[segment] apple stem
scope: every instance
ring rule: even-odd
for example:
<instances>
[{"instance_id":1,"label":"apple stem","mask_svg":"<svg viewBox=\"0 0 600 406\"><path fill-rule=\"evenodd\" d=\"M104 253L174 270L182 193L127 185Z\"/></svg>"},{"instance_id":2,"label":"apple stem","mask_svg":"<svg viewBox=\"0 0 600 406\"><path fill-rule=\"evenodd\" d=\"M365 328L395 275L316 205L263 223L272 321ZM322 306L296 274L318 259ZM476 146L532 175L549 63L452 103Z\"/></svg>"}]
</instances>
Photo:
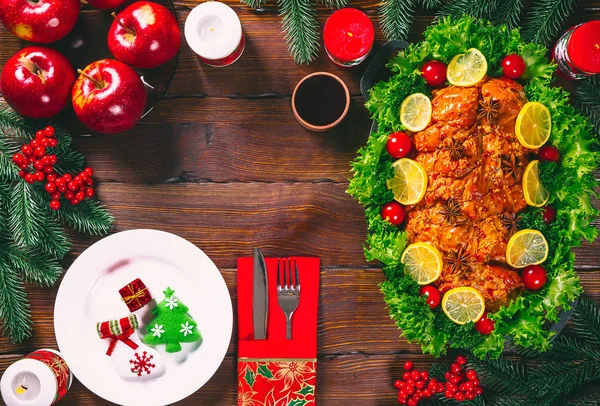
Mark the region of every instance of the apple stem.
<instances>
[{"instance_id":1,"label":"apple stem","mask_svg":"<svg viewBox=\"0 0 600 406\"><path fill-rule=\"evenodd\" d=\"M125 31L131 35L135 35L135 31L132 29L124 25L117 17L116 13L114 11L111 15L113 16L116 21Z\"/></svg>"},{"instance_id":2,"label":"apple stem","mask_svg":"<svg viewBox=\"0 0 600 406\"><path fill-rule=\"evenodd\" d=\"M36 75L40 78L43 84L47 83L46 82L45 77L44 77L42 72L38 70L37 72L36 70Z\"/></svg>"},{"instance_id":3,"label":"apple stem","mask_svg":"<svg viewBox=\"0 0 600 406\"><path fill-rule=\"evenodd\" d=\"M92 77L84 72L80 69L78 69L77 72L82 75L93 83L94 83L95 86L100 89L104 88L104 84L100 81Z\"/></svg>"}]
</instances>

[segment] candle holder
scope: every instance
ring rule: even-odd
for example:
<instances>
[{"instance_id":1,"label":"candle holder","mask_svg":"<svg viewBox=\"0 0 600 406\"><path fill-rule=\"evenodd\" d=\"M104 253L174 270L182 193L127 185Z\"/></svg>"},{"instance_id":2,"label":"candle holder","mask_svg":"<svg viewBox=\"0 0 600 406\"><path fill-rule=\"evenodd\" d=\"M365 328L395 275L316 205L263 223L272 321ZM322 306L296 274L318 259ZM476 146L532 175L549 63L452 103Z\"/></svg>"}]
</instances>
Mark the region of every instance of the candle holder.
<instances>
[{"instance_id":1,"label":"candle holder","mask_svg":"<svg viewBox=\"0 0 600 406\"><path fill-rule=\"evenodd\" d=\"M7 406L50 406L62 398L67 392L72 382L73 375L59 352L49 349L40 349L24 357L7 368L0 381L0 387L2 398Z\"/></svg>"},{"instance_id":2,"label":"candle holder","mask_svg":"<svg viewBox=\"0 0 600 406\"><path fill-rule=\"evenodd\" d=\"M207 1L194 8L186 19L184 32L187 43L197 55L200 60L210 66L217 67L224 67L232 64L240 58L245 48L245 37L240 20L234 10L228 6L217 1Z\"/></svg>"},{"instance_id":3,"label":"candle holder","mask_svg":"<svg viewBox=\"0 0 600 406\"><path fill-rule=\"evenodd\" d=\"M564 76L570 79L582 79L600 73L600 20L574 25L560 37L555 46L553 52L553 59L557 64L559 72Z\"/></svg>"},{"instance_id":4,"label":"candle holder","mask_svg":"<svg viewBox=\"0 0 600 406\"><path fill-rule=\"evenodd\" d=\"M352 67L358 65L366 59L373 47L374 41L374 28L372 23L367 15L359 10L352 8L343 8L333 13L326 22L323 34L325 49L330 59L337 65L343 67Z\"/></svg>"}]
</instances>

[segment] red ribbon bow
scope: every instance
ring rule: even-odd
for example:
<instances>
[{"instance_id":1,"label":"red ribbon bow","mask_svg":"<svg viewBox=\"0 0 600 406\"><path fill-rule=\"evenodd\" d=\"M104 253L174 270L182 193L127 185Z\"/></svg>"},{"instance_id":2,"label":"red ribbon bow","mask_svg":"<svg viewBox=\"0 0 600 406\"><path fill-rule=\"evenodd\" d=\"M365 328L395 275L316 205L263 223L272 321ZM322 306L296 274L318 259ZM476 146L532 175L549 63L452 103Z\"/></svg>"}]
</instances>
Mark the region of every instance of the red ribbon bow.
<instances>
[{"instance_id":1,"label":"red ribbon bow","mask_svg":"<svg viewBox=\"0 0 600 406\"><path fill-rule=\"evenodd\" d=\"M137 344L128 338L134 333L134 329L127 329L123 334L119 335L114 335L105 337L111 339L106 355L111 356L115 348L118 341L120 341L132 348L134 351L138 348Z\"/></svg>"}]
</instances>

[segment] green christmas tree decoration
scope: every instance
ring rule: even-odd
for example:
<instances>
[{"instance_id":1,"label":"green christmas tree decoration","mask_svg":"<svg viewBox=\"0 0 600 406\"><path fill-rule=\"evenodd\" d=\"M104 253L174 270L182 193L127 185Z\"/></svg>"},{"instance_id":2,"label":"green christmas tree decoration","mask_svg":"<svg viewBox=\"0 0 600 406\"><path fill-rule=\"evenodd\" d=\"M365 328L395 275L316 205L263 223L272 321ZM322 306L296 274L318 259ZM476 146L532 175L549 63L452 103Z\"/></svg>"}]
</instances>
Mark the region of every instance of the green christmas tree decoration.
<instances>
[{"instance_id":1,"label":"green christmas tree decoration","mask_svg":"<svg viewBox=\"0 0 600 406\"><path fill-rule=\"evenodd\" d=\"M156 305L152 312L156 317L147 325L147 332L143 340L146 344L153 345L166 344L166 352L170 353L179 352L182 348L180 343L195 342L201 339L201 335L197 328L197 324L192 317L187 314L189 308L174 296L174 290L169 287L163 291L165 297L161 302Z\"/></svg>"}]
</instances>

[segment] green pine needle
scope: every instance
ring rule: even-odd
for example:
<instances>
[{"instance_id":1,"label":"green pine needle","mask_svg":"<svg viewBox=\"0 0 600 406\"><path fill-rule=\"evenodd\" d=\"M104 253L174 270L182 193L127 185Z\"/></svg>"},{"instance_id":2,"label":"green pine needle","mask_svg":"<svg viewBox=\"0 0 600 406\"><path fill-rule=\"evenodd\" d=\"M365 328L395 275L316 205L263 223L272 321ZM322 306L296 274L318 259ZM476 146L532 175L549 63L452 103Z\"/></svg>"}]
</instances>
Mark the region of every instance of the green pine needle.
<instances>
[{"instance_id":1,"label":"green pine needle","mask_svg":"<svg viewBox=\"0 0 600 406\"><path fill-rule=\"evenodd\" d=\"M64 223L68 225L79 232L85 233L98 236L107 234L111 229L114 218L105 208L101 203L96 200L85 200L76 206L65 204L57 211L53 211L53 215Z\"/></svg>"},{"instance_id":2,"label":"green pine needle","mask_svg":"<svg viewBox=\"0 0 600 406\"><path fill-rule=\"evenodd\" d=\"M24 248L32 248L37 246L42 237L41 233L43 229L43 226L37 212L37 207L33 197L32 190L28 184L24 180L20 180L13 188L11 198L9 210L9 219L8 226L17 245Z\"/></svg>"},{"instance_id":3,"label":"green pine needle","mask_svg":"<svg viewBox=\"0 0 600 406\"><path fill-rule=\"evenodd\" d=\"M502 24L506 25L510 29L514 29L518 27L520 23L521 15L523 7L523 0L503 0L495 11L492 16L492 21L496 24Z\"/></svg>"},{"instance_id":4,"label":"green pine needle","mask_svg":"<svg viewBox=\"0 0 600 406\"><path fill-rule=\"evenodd\" d=\"M409 36L417 1L415 0L384 0L380 8L381 22L382 30L387 39L392 40L397 39L406 40Z\"/></svg>"},{"instance_id":5,"label":"green pine needle","mask_svg":"<svg viewBox=\"0 0 600 406\"><path fill-rule=\"evenodd\" d=\"M257 9L261 8L261 7L264 2L264 0L241 0L241 2L251 7L252 8Z\"/></svg>"},{"instance_id":6,"label":"green pine needle","mask_svg":"<svg viewBox=\"0 0 600 406\"><path fill-rule=\"evenodd\" d=\"M449 2L440 9L436 15L436 18L442 18L448 16L458 18L466 14L478 18L482 18L491 19L494 14L503 0L488 0L484 1L476 0L455 0Z\"/></svg>"},{"instance_id":7,"label":"green pine needle","mask_svg":"<svg viewBox=\"0 0 600 406\"><path fill-rule=\"evenodd\" d=\"M421 0L421 4L424 9L430 10L435 9L440 7L444 4L443 0Z\"/></svg>"},{"instance_id":8,"label":"green pine needle","mask_svg":"<svg viewBox=\"0 0 600 406\"><path fill-rule=\"evenodd\" d=\"M600 133L600 76L592 76L581 81L574 93L574 99L577 105L588 117L595 127L597 132Z\"/></svg>"},{"instance_id":9,"label":"green pine needle","mask_svg":"<svg viewBox=\"0 0 600 406\"><path fill-rule=\"evenodd\" d=\"M577 0L536 0L526 18L525 26L522 35L525 40L538 43L548 47L552 44L559 32L570 15L573 13Z\"/></svg>"},{"instance_id":10,"label":"green pine needle","mask_svg":"<svg viewBox=\"0 0 600 406\"><path fill-rule=\"evenodd\" d=\"M3 241L0 245L0 251L2 251L7 262L20 273L22 278L27 282L31 282L35 283L39 286L46 287L52 286L58 279L64 270L57 261L35 251L22 249L7 241Z\"/></svg>"},{"instance_id":11,"label":"green pine needle","mask_svg":"<svg viewBox=\"0 0 600 406\"><path fill-rule=\"evenodd\" d=\"M587 344L592 345L598 350L600 350L600 310L596 304L586 297L582 295L572 317L575 323L575 331Z\"/></svg>"},{"instance_id":12,"label":"green pine needle","mask_svg":"<svg viewBox=\"0 0 600 406\"><path fill-rule=\"evenodd\" d=\"M319 49L319 26L316 20L316 13L310 1L311 0L278 0L279 7L282 18L282 27L285 34L285 39L289 50L295 61L299 64L308 64L316 59Z\"/></svg>"},{"instance_id":13,"label":"green pine needle","mask_svg":"<svg viewBox=\"0 0 600 406\"><path fill-rule=\"evenodd\" d=\"M320 0L318 1L325 4L330 8L335 9L339 9L345 7L347 4L348 0Z\"/></svg>"},{"instance_id":14,"label":"green pine needle","mask_svg":"<svg viewBox=\"0 0 600 406\"><path fill-rule=\"evenodd\" d=\"M13 342L18 343L31 336L31 315L29 309L29 304L26 297L23 284L12 267L6 260L4 255L0 252L0 324L1 322L0 330L3 334L7 334Z\"/></svg>"}]
</instances>

